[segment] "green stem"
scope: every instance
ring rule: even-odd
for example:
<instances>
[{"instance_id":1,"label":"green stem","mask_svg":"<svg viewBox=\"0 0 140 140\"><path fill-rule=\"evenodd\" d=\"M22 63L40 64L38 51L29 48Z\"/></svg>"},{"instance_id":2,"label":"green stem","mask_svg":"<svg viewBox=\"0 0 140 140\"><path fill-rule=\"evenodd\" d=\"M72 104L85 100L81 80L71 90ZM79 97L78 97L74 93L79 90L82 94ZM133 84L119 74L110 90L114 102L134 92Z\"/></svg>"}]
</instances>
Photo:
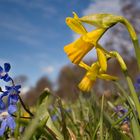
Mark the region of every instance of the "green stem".
<instances>
[{"instance_id":1,"label":"green stem","mask_svg":"<svg viewBox=\"0 0 140 140\"><path fill-rule=\"evenodd\" d=\"M131 99L127 94L123 88L118 82L114 82L115 84L119 89L123 95L127 100L131 109L133 110L133 114L135 119L137 121L137 125L138 123L137 117L133 103Z\"/></svg>"},{"instance_id":2,"label":"green stem","mask_svg":"<svg viewBox=\"0 0 140 140\"><path fill-rule=\"evenodd\" d=\"M134 46L136 56L139 68L140 70L140 48L138 38L136 33L133 27L129 22L127 19L124 19L120 22L123 23L125 25L129 33L132 40L132 42Z\"/></svg>"},{"instance_id":3,"label":"green stem","mask_svg":"<svg viewBox=\"0 0 140 140\"><path fill-rule=\"evenodd\" d=\"M140 50L139 43L138 39L136 40L132 40L132 43L133 41L135 51L138 64L139 70L140 68Z\"/></svg>"},{"instance_id":4,"label":"green stem","mask_svg":"<svg viewBox=\"0 0 140 140\"><path fill-rule=\"evenodd\" d=\"M19 94L18 97L22 106L28 114L32 117L35 115L31 112L30 111L30 110L26 108L26 107Z\"/></svg>"},{"instance_id":5,"label":"green stem","mask_svg":"<svg viewBox=\"0 0 140 140\"><path fill-rule=\"evenodd\" d=\"M103 140L103 110L104 100L104 96L103 94L102 99L101 109L100 120L100 140Z\"/></svg>"},{"instance_id":6,"label":"green stem","mask_svg":"<svg viewBox=\"0 0 140 140\"><path fill-rule=\"evenodd\" d=\"M132 96L136 109L137 110L139 119L140 119L140 103L137 95L135 91L135 88L134 87L131 79L128 75L127 73L126 78L127 82Z\"/></svg>"},{"instance_id":7,"label":"green stem","mask_svg":"<svg viewBox=\"0 0 140 140\"><path fill-rule=\"evenodd\" d=\"M16 120L16 124L15 133L14 134L16 139L18 139L19 133L20 124L19 121L21 112L19 104L18 105L18 110Z\"/></svg>"},{"instance_id":8,"label":"green stem","mask_svg":"<svg viewBox=\"0 0 140 140\"><path fill-rule=\"evenodd\" d=\"M95 130L93 134L92 139L95 140L96 135L98 130L100 126L100 122L98 122L96 126Z\"/></svg>"}]
</instances>

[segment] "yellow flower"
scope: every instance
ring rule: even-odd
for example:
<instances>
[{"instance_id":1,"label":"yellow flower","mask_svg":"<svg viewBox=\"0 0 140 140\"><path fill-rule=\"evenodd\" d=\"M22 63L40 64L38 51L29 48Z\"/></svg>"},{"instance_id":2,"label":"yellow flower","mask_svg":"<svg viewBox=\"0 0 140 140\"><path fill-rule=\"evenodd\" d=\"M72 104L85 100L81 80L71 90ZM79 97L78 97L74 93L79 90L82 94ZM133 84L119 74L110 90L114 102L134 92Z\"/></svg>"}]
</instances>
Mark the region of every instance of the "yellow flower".
<instances>
[{"instance_id":1,"label":"yellow flower","mask_svg":"<svg viewBox=\"0 0 140 140\"><path fill-rule=\"evenodd\" d=\"M95 82L95 80L90 80L87 76L86 74L78 86L82 91L86 91L89 92L93 86Z\"/></svg>"},{"instance_id":2,"label":"yellow flower","mask_svg":"<svg viewBox=\"0 0 140 140\"><path fill-rule=\"evenodd\" d=\"M107 68L107 60L105 52L102 50L100 45L98 44L97 43L96 50L98 59L100 66L102 70L102 71L106 72Z\"/></svg>"},{"instance_id":3,"label":"yellow flower","mask_svg":"<svg viewBox=\"0 0 140 140\"><path fill-rule=\"evenodd\" d=\"M83 34L79 39L69 44L64 47L64 50L67 55L72 62L72 63L76 64L80 64L79 63L86 54L95 46L96 46L96 45L98 41L105 31L105 29L101 28L99 28L90 32L85 33L85 31Z\"/></svg>"},{"instance_id":4,"label":"yellow flower","mask_svg":"<svg viewBox=\"0 0 140 140\"><path fill-rule=\"evenodd\" d=\"M89 92L94 84L97 78L103 79L106 80L112 80L114 81L118 79L117 77L106 74L102 70L98 61L94 63L90 66L89 66L83 62L80 62L79 65L80 66L87 70L87 71L84 77L78 86L82 91L84 91Z\"/></svg>"},{"instance_id":5,"label":"yellow flower","mask_svg":"<svg viewBox=\"0 0 140 140\"><path fill-rule=\"evenodd\" d=\"M85 34L88 32L86 30L80 21L74 18L68 17L66 19L66 24L75 32L79 34Z\"/></svg>"},{"instance_id":6,"label":"yellow flower","mask_svg":"<svg viewBox=\"0 0 140 140\"><path fill-rule=\"evenodd\" d=\"M76 13L73 13L74 17L75 18L67 17L66 20L66 24L75 32L81 35L81 37L77 40L69 44L64 47L64 50L71 61L75 64L79 64L82 59L92 48L97 46L97 53L99 60L99 62L103 71L106 71L107 67L104 51L100 50L101 46L97 43L101 36L102 36L106 29L102 28L98 28L90 32L87 32L87 31L80 21L78 15L77 17Z\"/></svg>"}]
</instances>

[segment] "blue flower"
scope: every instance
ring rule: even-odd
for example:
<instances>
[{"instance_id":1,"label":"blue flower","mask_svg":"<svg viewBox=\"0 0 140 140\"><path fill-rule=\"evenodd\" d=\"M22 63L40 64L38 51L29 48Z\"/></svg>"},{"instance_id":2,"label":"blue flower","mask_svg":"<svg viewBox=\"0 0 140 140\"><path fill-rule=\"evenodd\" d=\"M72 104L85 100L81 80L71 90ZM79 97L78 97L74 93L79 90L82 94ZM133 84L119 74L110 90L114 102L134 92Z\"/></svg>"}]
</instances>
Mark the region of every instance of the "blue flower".
<instances>
[{"instance_id":1,"label":"blue flower","mask_svg":"<svg viewBox=\"0 0 140 140\"><path fill-rule=\"evenodd\" d=\"M16 124L12 116L12 114L16 112L16 108L15 105L12 105L8 106L8 110L7 111L6 106L2 99L0 97L0 106L2 106L2 108L0 108L0 124L1 122L0 129L0 136L2 136L6 130L7 127L11 129L12 131L12 133L15 128Z\"/></svg>"},{"instance_id":2,"label":"blue flower","mask_svg":"<svg viewBox=\"0 0 140 140\"><path fill-rule=\"evenodd\" d=\"M6 91L0 90L0 92L3 92L0 95L0 136L4 136L3 135L7 128L9 129L10 128L12 132L13 132L16 126L16 124L14 118L12 117L13 115L17 110L17 102L19 98L19 93L20 93L19 89L21 88L21 85L14 85L14 81L12 79L9 75L8 73L11 67L9 63L5 63L3 69L0 65L0 79L1 79L7 82L10 81L12 81L13 86L5 86ZM8 97L6 104L3 100L4 95L5 96L7 96L7 99Z\"/></svg>"},{"instance_id":3,"label":"blue flower","mask_svg":"<svg viewBox=\"0 0 140 140\"><path fill-rule=\"evenodd\" d=\"M1 125L0 128L0 136L3 136L4 132L5 132L7 127L9 127L12 131L13 132L16 126L16 125L15 121L11 115L11 113L10 115L8 111L3 111L2 113L1 111L0 118Z\"/></svg>"},{"instance_id":4,"label":"blue flower","mask_svg":"<svg viewBox=\"0 0 140 140\"><path fill-rule=\"evenodd\" d=\"M11 80L11 78L8 74L9 71L11 67L9 63L4 63L4 70L0 65L0 79L2 79L7 82Z\"/></svg>"},{"instance_id":5,"label":"blue flower","mask_svg":"<svg viewBox=\"0 0 140 140\"><path fill-rule=\"evenodd\" d=\"M121 118L129 111L122 106L119 105L115 107L114 110L118 115L119 118ZM123 123L128 122L129 121L129 117L128 116L123 119Z\"/></svg>"},{"instance_id":6,"label":"blue flower","mask_svg":"<svg viewBox=\"0 0 140 140\"><path fill-rule=\"evenodd\" d=\"M52 121L56 121L58 118L58 116L56 115L52 115L54 116L51 116Z\"/></svg>"},{"instance_id":7,"label":"blue flower","mask_svg":"<svg viewBox=\"0 0 140 140\"><path fill-rule=\"evenodd\" d=\"M8 97L10 101L8 101L8 108L5 103L5 101L4 103L2 98L5 97L3 95L4 93L0 95L0 113L2 113L5 109L6 111L6 107L8 111L10 114L14 114L12 113L16 112L17 108L16 105L17 99L15 103L15 99L11 98L13 97ZM12 94L11 96L13 96Z\"/></svg>"},{"instance_id":8,"label":"blue flower","mask_svg":"<svg viewBox=\"0 0 140 140\"><path fill-rule=\"evenodd\" d=\"M6 91L3 92L3 96L8 96L8 105L15 104L16 104L19 98L19 96L18 96L20 92L19 90L21 87L21 85L18 85L14 86L10 86L12 87L8 86L5 86L6 90Z\"/></svg>"},{"instance_id":9,"label":"blue flower","mask_svg":"<svg viewBox=\"0 0 140 140\"><path fill-rule=\"evenodd\" d=\"M6 106L1 97L0 98L0 110L2 110L6 108Z\"/></svg>"}]
</instances>

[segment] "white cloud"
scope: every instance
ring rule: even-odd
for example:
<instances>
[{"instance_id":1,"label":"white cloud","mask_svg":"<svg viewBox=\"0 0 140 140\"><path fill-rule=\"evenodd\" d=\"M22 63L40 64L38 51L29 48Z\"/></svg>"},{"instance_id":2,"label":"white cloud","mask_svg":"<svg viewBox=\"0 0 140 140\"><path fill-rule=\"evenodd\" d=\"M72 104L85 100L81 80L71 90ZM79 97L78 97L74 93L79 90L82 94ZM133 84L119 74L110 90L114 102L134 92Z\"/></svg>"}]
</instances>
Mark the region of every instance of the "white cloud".
<instances>
[{"instance_id":1,"label":"white cloud","mask_svg":"<svg viewBox=\"0 0 140 140\"><path fill-rule=\"evenodd\" d=\"M87 8L83 11L83 15L86 15L96 13L106 13L119 14L119 15L121 14L121 10L120 1L118 0L99 0L94 3L92 3L87 7L89 8Z\"/></svg>"},{"instance_id":2,"label":"white cloud","mask_svg":"<svg viewBox=\"0 0 140 140\"><path fill-rule=\"evenodd\" d=\"M21 93L22 95L26 93L30 90L30 87L22 87L21 89Z\"/></svg>"},{"instance_id":3,"label":"white cloud","mask_svg":"<svg viewBox=\"0 0 140 140\"><path fill-rule=\"evenodd\" d=\"M51 17L53 17L53 15L58 14L57 10L51 3L51 5L45 0L32 0L28 2L25 0L7 0L7 2L18 5L20 7L22 7L30 13L32 13L35 11L37 11L39 15L40 19L42 19L44 22L43 18L45 18L46 26L44 27L40 25L28 18L27 18L25 14L18 11L17 10L17 9L12 10L12 12L1 12L0 14L0 18L2 19L0 23L0 30L2 30L2 34L0 34L0 37L3 37L21 42L22 43L26 45L24 46L31 46L35 47L46 46L46 42L47 38L48 40L59 36L59 33L50 26L52 25L48 25L47 22L46 18Z\"/></svg>"},{"instance_id":4,"label":"white cloud","mask_svg":"<svg viewBox=\"0 0 140 140\"><path fill-rule=\"evenodd\" d=\"M51 66L44 67L42 68L42 72L44 72L48 74L50 74L54 72L54 67L50 65Z\"/></svg>"}]
</instances>

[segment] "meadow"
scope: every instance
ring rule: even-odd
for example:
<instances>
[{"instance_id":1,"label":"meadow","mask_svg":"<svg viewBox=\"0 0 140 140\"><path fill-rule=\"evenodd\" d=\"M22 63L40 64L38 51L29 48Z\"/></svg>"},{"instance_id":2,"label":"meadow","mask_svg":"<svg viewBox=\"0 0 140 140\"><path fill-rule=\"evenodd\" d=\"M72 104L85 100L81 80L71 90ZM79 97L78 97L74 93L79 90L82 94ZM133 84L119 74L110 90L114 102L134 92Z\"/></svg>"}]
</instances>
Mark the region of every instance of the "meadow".
<instances>
[{"instance_id":1,"label":"meadow","mask_svg":"<svg viewBox=\"0 0 140 140\"><path fill-rule=\"evenodd\" d=\"M140 104L139 100L140 86L140 77L135 78L133 74L129 75L129 70L123 57L117 50L107 50L106 47L101 45L99 41L107 31L112 29L118 23L123 25L130 37L136 57L135 61L138 68L138 74L140 70L140 47L137 34L134 28L128 20L122 16L104 13L100 14L93 14L79 17L77 13L73 12L73 17L66 17L66 23L71 30L80 35L78 39L71 43L64 46L64 51L72 64L83 69L83 76L75 75L74 76L80 77L80 81L77 85L78 91L75 91L76 99L72 101L70 101L63 99L48 88L43 89L35 104L33 106L29 106L25 103L20 95L20 90L22 85L15 84L14 80L9 73L11 66L9 63L4 63L4 66L0 66L0 80L5 81L5 89L0 88L0 123L1 121L0 132L1 140L44 140L140 140ZM95 92L94 87L99 79L102 81L110 82L108 83L114 86L113 91L105 91L99 94ZM88 63L82 59L93 49L96 51L97 56L96 60L92 60ZM116 70L121 72L122 76L119 76L115 73L109 73L107 69L113 69L114 65L108 63L114 59L118 65ZM89 31L85 28L89 25L94 26L93 30ZM66 87L64 81L63 86L65 86L67 92L69 92L69 87Z\"/></svg>"}]
</instances>

